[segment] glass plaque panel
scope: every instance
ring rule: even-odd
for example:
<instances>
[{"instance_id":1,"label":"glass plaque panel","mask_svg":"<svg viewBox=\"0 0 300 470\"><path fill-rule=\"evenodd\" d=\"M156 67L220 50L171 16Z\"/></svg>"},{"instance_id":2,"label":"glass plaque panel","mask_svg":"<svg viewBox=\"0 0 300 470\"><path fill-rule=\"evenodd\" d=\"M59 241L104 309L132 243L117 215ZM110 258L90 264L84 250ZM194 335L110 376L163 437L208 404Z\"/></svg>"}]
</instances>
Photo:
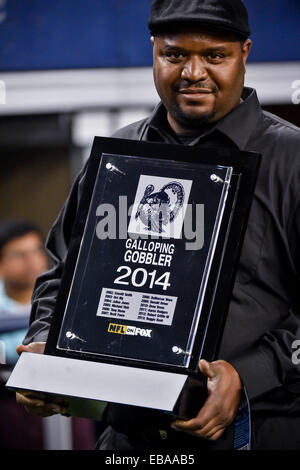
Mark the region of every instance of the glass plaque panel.
<instances>
[{"instance_id":1,"label":"glass plaque panel","mask_svg":"<svg viewBox=\"0 0 300 470\"><path fill-rule=\"evenodd\" d=\"M76 266L56 348L61 350L91 354L99 356L177 366L184 368L188 367L202 310L203 301L217 242L233 167L204 164L193 164L157 159L105 153L102 157L89 209Z\"/></svg>"}]
</instances>

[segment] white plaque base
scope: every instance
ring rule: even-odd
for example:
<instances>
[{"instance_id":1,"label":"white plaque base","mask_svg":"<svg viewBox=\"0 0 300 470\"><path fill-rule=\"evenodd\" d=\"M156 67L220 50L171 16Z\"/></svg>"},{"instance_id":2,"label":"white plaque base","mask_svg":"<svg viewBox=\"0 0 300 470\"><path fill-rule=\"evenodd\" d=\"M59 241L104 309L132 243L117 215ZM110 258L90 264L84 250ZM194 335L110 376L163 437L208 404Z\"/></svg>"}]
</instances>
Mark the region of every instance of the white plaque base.
<instances>
[{"instance_id":1,"label":"white plaque base","mask_svg":"<svg viewBox=\"0 0 300 470\"><path fill-rule=\"evenodd\" d=\"M70 397L70 414L84 417L99 418L99 411L103 406L103 402L110 402L156 409L172 412L186 380L186 375L108 364L61 357L23 352L20 357L7 383L7 387L15 389L32 390L60 396ZM76 412L72 413L72 404L76 403ZM87 406L87 400L92 400L91 407ZM71 398L82 399L79 403ZM97 400L99 407L95 406Z\"/></svg>"}]
</instances>

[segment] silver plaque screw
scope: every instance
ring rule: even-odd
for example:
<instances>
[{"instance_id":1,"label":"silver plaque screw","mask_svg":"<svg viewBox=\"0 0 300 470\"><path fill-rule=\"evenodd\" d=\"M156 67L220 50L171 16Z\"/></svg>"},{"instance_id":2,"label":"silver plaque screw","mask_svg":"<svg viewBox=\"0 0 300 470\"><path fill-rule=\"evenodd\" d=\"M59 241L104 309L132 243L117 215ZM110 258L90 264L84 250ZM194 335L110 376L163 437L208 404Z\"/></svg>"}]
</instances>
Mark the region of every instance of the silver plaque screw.
<instances>
[{"instance_id":1,"label":"silver plaque screw","mask_svg":"<svg viewBox=\"0 0 300 470\"><path fill-rule=\"evenodd\" d=\"M173 346L172 348L172 352L178 355L180 354L184 354L185 353L181 348L177 346Z\"/></svg>"},{"instance_id":2,"label":"silver plaque screw","mask_svg":"<svg viewBox=\"0 0 300 470\"><path fill-rule=\"evenodd\" d=\"M172 352L178 355L183 354L187 356L191 356L191 353L188 352L183 350L179 347L177 346L173 346L172 348Z\"/></svg>"},{"instance_id":3,"label":"silver plaque screw","mask_svg":"<svg viewBox=\"0 0 300 470\"><path fill-rule=\"evenodd\" d=\"M224 183L224 180L215 174L212 174L210 177L211 181L212 181L219 184L220 183Z\"/></svg>"},{"instance_id":4,"label":"silver plaque screw","mask_svg":"<svg viewBox=\"0 0 300 470\"><path fill-rule=\"evenodd\" d=\"M106 165L106 169L115 173L125 175L125 173L109 162Z\"/></svg>"},{"instance_id":5,"label":"silver plaque screw","mask_svg":"<svg viewBox=\"0 0 300 470\"><path fill-rule=\"evenodd\" d=\"M82 342L86 342L85 340L81 339L81 338L70 331L69 331L67 332L66 333L66 337L70 339L77 339Z\"/></svg>"},{"instance_id":6,"label":"silver plaque screw","mask_svg":"<svg viewBox=\"0 0 300 470\"><path fill-rule=\"evenodd\" d=\"M76 335L73 333L69 331L67 332L66 333L66 337L72 339L74 339Z\"/></svg>"}]
</instances>

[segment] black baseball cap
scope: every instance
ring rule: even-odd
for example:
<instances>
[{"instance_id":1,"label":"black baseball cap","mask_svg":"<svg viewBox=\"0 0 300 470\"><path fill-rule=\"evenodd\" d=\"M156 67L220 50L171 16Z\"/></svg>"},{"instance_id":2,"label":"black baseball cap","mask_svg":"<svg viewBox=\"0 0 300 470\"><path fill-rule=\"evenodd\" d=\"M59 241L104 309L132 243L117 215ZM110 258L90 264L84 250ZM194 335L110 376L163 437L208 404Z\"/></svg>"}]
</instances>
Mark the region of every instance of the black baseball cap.
<instances>
[{"instance_id":1,"label":"black baseball cap","mask_svg":"<svg viewBox=\"0 0 300 470\"><path fill-rule=\"evenodd\" d=\"M148 24L151 34L155 35L155 33L168 31L175 27L179 27L185 25L194 25L209 26L236 34L242 38L247 39L251 33L249 25L248 13L244 3L240 0L153 0L151 10L150 18Z\"/></svg>"}]
</instances>

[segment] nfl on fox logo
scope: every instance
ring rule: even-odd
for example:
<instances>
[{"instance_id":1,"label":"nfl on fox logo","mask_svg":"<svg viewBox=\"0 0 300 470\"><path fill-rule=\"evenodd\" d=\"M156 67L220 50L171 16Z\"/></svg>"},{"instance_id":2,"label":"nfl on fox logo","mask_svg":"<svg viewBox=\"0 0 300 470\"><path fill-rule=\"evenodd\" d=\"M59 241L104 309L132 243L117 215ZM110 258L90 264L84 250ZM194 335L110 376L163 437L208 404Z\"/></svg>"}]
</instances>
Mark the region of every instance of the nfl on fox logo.
<instances>
[{"instance_id":1,"label":"nfl on fox logo","mask_svg":"<svg viewBox=\"0 0 300 470\"><path fill-rule=\"evenodd\" d=\"M108 332L118 334L135 336L139 336L151 338L152 337L151 335L152 331L151 329L147 329L139 328L134 326L122 325L110 323L108 326Z\"/></svg>"}]
</instances>

